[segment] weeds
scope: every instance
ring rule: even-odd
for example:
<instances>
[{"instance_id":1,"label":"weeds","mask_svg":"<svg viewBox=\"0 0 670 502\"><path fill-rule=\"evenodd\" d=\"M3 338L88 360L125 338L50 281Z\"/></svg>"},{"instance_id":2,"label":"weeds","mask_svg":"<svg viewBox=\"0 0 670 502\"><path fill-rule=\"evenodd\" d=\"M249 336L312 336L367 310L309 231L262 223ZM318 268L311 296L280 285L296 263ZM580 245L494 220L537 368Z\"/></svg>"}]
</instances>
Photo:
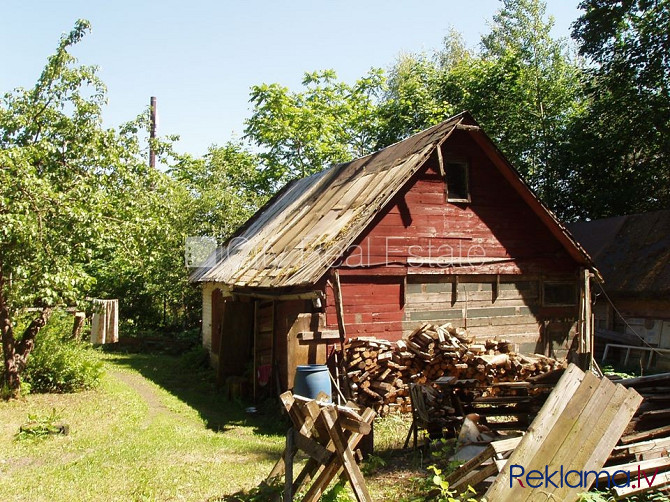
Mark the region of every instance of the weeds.
<instances>
[{"instance_id":1,"label":"weeds","mask_svg":"<svg viewBox=\"0 0 670 502\"><path fill-rule=\"evenodd\" d=\"M42 416L31 414L28 415L28 421L21 425L19 432L16 436L16 440L31 440L42 439L52 435L69 433L69 427L65 424L61 422L61 418L54 408L50 414Z\"/></svg>"}]
</instances>

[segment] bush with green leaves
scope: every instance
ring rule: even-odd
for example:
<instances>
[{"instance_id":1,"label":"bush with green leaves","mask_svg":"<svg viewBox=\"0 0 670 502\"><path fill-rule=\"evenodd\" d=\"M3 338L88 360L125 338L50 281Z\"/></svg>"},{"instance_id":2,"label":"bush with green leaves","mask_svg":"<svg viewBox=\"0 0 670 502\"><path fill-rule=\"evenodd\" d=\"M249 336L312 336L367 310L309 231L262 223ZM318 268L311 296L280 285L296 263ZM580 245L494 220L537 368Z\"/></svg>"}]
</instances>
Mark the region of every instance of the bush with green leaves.
<instances>
[{"instance_id":1,"label":"bush with green leaves","mask_svg":"<svg viewBox=\"0 0 670 502\"><path fill-rule=\"evenodd\" d=\"M98 384L103 372L102 363L95 350L86 342L79 342L71 339L72 324L73 320L72 316L64 312L56 312L43 329L28 360L24 375L24 382L28 384L31 392L44 393L66 393L75 392L91 388Z\"/></svg>"}]
</instances>

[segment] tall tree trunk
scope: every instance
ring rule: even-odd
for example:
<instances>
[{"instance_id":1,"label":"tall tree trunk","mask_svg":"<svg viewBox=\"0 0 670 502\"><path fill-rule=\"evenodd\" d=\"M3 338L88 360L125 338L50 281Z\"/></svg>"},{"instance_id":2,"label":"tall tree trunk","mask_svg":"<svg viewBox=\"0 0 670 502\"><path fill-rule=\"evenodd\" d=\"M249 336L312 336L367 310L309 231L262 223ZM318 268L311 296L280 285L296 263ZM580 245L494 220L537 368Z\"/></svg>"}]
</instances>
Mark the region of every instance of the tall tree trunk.
<instances>
[{"instance_id":1,"label":"tall tree trunk","mask_svg":"<svg viewBox=\"0 0 670 502\"><path fill-rule=\"evenodd\" d=\"M8 391L8 397L13 398L19 397L21 384L20 373L25 369L29 355L34 347L36 337L39 332L46 324L51 316L53 309L49 307L43 308L38 317L31 322L24 332L22 338L17 342L13 329L10 312L5 294L5 280L0 273L0 328L2 340L4 363L4 378L3 385Z\"/></svg>"},{"instance_id":2,"label":"tall tree trunk","mask_svg":"<svg viewBox=\"0 0 670 502\"><path fill-rule=\"evenodd\" d=\"M3 387L7 389L9 393L8 397L17 397L20 393L20 382L16 365L15 354L15 341L14 334L8 307L5 300L4 293L0 287L0 326L2 341L4 364ZM0 285L3 283L0 278Z\"/></svg>"}]
</instances>

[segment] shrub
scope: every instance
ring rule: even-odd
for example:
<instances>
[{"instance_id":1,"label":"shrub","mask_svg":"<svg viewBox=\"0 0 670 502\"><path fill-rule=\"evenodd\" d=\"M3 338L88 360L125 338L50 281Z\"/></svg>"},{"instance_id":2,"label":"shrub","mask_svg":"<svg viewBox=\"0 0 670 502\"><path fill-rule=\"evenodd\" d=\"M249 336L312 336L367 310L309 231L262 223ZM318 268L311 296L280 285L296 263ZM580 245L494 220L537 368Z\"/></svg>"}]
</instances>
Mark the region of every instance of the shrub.
<instances>
[{"instance_id":1,"label":"shrub","mask_svg":"<svg viewBox=\"0 0 670 502\"><path fill-rule=\"evenodd\" d=\"M69 393L91 388L98 384L103 372L102 364L96 352L85 342L78 342L71 339L72 317L64 312L56 312L37 336L35 346L29 357L27 366L21 376L23 382L29 385L31 392L46 393Z\"/></svg>"}]
</instances>

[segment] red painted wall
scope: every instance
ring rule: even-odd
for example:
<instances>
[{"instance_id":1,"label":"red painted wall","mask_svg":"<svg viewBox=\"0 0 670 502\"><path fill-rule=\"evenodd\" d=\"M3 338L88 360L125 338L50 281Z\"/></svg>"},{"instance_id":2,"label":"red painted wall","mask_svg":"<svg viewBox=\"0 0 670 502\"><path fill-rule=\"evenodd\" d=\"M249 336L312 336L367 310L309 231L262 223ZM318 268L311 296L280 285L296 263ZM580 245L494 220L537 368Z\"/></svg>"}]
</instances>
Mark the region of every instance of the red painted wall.
<instances>
[{"instance_id":1,"label":"red painted wall","mask_svg":"<svg viewBox=\"0 0 670 502\"><path fill-rule=\"evenodd\" d=\"M505 262L453 267L422 267L422 272L465 275L472 274L553 275L573 275L579 267L475 143L464 133L456 131L443 147L443 157L468 160L471 203L451 203L446 201L444 180L440 174L435 154L407 185L378 216L352 247L335 266L341 273L345 321L348 336L375 336L396 340L402 335L404 277L408 269L408 260L414 257L505 258ZM337 327L332 290L327 286L326 310L328 326Z\"/></svg>"}]
</instances>

